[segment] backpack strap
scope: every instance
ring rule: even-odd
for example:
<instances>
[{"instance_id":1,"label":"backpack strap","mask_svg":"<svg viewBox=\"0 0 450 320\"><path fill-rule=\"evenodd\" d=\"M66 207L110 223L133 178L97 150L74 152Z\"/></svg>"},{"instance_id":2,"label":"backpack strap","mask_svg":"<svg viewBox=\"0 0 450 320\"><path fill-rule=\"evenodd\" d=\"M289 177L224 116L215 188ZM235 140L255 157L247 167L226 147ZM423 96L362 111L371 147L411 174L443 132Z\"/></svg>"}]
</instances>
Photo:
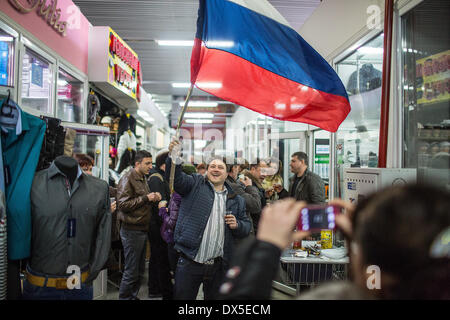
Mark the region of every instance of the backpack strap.
<instances>
[{"instance_id":1,"label":"backpack strap","mask_svg":"<svg viewBox=\"0 0 450 320\"><path fill-rule=\"evenodd\" d=\"M155 176L159 178L163 183L164 181L164 180L161 174L157 173L153 173L149 178L149 180L153 177Z\"/></svg>"}]
</instances>

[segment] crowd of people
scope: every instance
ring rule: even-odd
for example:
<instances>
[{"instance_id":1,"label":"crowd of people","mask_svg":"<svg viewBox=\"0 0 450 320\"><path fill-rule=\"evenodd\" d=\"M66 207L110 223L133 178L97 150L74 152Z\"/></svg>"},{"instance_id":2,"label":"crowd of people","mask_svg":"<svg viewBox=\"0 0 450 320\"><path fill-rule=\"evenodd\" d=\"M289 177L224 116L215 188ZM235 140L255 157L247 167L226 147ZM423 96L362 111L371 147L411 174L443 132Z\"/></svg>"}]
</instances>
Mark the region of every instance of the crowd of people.
<instances>
[{"instance_id":1,"label":"crowd of people","mask_svg":"<svg viewBox=\"0 0 450 320\"><path fill-rule=\"evenodd\" d=\"M196 165L181 162L181 143L174 138L167 150L157 154L154 168L152 155L145 151L137 151L134 160L135 165L122 176L116 188L110 188L110 193L115 199L111 204L111 212L116 212L120 237L124 254L124 268L119 291L119 300L137 300L145 270L146 246L150 242L150 257L148 271L148 298L169 300L174 299L195 300L202 284L204 299L270 299L272 280L276 277L281 252L293 242L313 237L312 233L294 230L301 210L307 204L326 204L324 181L308 168L308 154L296 151L290 158L290 171L294 174L284 189L281 160L275 158L257 159L255 164L236 160L228 164L222 157L213 157L204 164ZM325 285L300 296L301 299L378 299L427 298L450 299L449 245L450 221L450 197L448 192L428 186L408 185L387 189L359 202L356 207L339 199L329 202L343 209L345 213L336 217L336 226L346 238L350 261L349 280ZM366 270L369 265L377 265L382 273L380 290L369 290L366 284L368 274ZM86 174L91 173L93 161L84 155L77 155L78 164ZM174 165L173 193L168 185Z\"/></svg>"}]
</instances>

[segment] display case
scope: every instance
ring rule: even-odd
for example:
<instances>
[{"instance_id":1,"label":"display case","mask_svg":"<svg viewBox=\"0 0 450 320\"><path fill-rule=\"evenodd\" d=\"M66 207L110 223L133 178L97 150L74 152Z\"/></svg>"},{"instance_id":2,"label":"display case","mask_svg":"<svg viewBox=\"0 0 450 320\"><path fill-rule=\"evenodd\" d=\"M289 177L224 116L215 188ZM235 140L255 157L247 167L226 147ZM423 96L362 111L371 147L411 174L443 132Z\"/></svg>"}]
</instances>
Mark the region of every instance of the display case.
<instances>
[{"instance_id":1,"label":"display case","mask_svg":"<svg viewBox=\"0 0 450 320\"><path fill-rule=\"evenodd\" d=\"M401 35L402 41L401 56L403 71L401 79L402 96L401 103L403 114L403 166L407 168L417 168L418 181L434 184L450 191L450 92L449 88L450 80L450 40L448 32L450 25L449 19L450 9L448 2L436 0L428 0L421 3L406 13L401 18Z\"/></svg>"},{"instance_id":2,"label":"display case","mask_svg":"<svg viewBox=\"0 0 450 320\"><path fill-rule=\"evenodd\" d=\"M355 50L348 52L346 56L336 62L336 70L347 91L351 107L351 111L336 133L336 156L334 160L336 169L335 179L334 196L342 197L344 190L343 176L344 168L355 167L378 167L378 156L380 121L382 70L383 56L383 42L384 36L382 32L366 42Z\"/></svg>"}]
</instances>

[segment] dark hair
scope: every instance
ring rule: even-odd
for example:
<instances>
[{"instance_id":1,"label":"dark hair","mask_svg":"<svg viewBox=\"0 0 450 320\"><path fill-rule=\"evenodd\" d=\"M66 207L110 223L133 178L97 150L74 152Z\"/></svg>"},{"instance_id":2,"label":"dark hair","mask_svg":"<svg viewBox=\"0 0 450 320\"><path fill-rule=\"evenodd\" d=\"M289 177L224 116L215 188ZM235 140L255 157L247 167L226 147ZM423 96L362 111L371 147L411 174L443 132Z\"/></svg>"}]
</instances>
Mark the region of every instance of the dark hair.
<instances>
[{"instance_id":1,"label":"dark hair","mask_svg":"<svg viewBox=\"0 0 450 320\"><path fill-rule=\"evenodd\" d=\"M232 171L233 167L237 166L240 167L240 164L238 163L238 159L234 159L232 163L227 164L227 172L230 173Z\"/></svg>"},{"instance_id":2,"label":"dark hair","mask_svg":"<svg viewBox=\"0 0 450 320\"><path fill-rule=\"evenodd\" d=\"M261 160L260 158L256 158L256 163L249 163L248 170L251 170L253 168L257 169L260 165Z\"/></svg>"},{"instance_id":3,"label":"dark hair","mask_svg":"<svg viewBox=\"0 0 450 320\"><path fill-rule=\"evenodd\" d=\"M165 164L167 158L168 158L169 153L168 151L160 153L156 158L155 163L155 164L158 169L164 164Z\"/></svg>"},{"instance_id":4,"label":"dark hair","mask_svg":"<svg viewBox=\"0 0 450 320\"><path fill-rule=\"evenodd\" d=\"M202 163L201 163L199 164L198 164L196 168L197 170L197 171L202 169L206 169L206 164Z\"/></svg>"},{"instance_id":5,"label":"dark hair","mask_svg":"<svg viewBox=\"0 0 450 320\"><path fill-rule=\"evenodd\" d=\"M92 166L94 165L94 161L93 158L86 154L76 154L74 157L77 161L80 167L89 166L89 165Z\"/></svg>"},{"instance_id":6,"label":"dark hair","mask_svg":"<svg viewBox=\"0 0 450 320\"><path fill-rule=\"evenodd\" d=\"M225 164L226 166L226 161L224 157L220 156L213 156L209 158L208 158L206 162L207 162L206 169L208 169L211 162L215 160L219 160Z\"/></svg>"},{"instance_id":7,"label":"dark hair","mask_svg":"<svg viewBox=\"0 0 450 320\"><path fill-rule=\"evenodd\" d=\"M291 157L297 157L297 159L301 161L302 160L304 160L305 164L308 165L308 155L306 153L302 152L298 151L300 152L297 152L293 153Z\"/></svg>"},{"instance_id":8,"label":"dark hair","mask_svg":"<svg viewBox=\"0 0 450 320\"><path fill-rule=\"evenodd\" d=\"M363 265L377 265L381 271L393 277L396 282L388 288L383 288L382 297L390 299L450 299L450 290L448 284L450 280L450 258L434 258L430 256L430 247L439 233L450 226L450 194L436 187L420 185L407 185L390 187L359 202L355 210L353 220L355 241L360 247Z\"/></svg>"},{"instance_id":9,"label":"dark hair","mask_svg":"<svg viewBox=\"0 0 450 320\"><path fill-rule=\"evenodd\" d=\"M128 167L130 166L134 167L135 163L136 151L132 149L131 151L127 149L128 150L125 150L120 159L120 162L118 170L117 170L119 174Z\"/></svg>"},{"instance_id":10,"label":"dark hair","mask_svg":"<svg viewBox=\"0 0 450 320\"><path fill-rule=\"evenodd\" d=\"M244 163L240 164L240 167L241 171L244 170L248 170L249 168L249 162L245 159L243 159Z\"/></svg>"},{"instance_id":11,"label":"dark hair","mask_svg":"<svg viewBox=\"0 0 450 320\"><path fill-rule=\"evenodd\" d=\"M134 163L141 163L144 158L152 158L152 156L150 152L143 150L141 150L137 152L134 159Z\"/></svg>"}]
</instances>

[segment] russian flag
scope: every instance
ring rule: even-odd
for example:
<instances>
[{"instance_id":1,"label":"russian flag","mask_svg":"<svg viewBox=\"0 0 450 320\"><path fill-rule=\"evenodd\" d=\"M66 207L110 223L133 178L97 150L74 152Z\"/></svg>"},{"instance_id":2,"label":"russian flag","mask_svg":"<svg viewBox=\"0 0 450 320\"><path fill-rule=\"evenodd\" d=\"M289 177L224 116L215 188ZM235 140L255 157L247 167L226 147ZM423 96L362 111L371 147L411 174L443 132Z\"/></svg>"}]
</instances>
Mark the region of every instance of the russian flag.
<instances>
[{"instance_id":1,"label":"russian flag","mask_svg":"<svg viewBox=\"0 0 450 320\"><path fill-rule=\"evenodd\" d=\"M273 6L267 0L200 0L196 39L191 58L191 82L200 89L213 95L265 115L282 120L306 123L316 126L334 133L350 111L350 103L345 89L339 77L327 62L296 32ZM212 86L207 83L217 84Z\"/></svg>"}]
</instances>

